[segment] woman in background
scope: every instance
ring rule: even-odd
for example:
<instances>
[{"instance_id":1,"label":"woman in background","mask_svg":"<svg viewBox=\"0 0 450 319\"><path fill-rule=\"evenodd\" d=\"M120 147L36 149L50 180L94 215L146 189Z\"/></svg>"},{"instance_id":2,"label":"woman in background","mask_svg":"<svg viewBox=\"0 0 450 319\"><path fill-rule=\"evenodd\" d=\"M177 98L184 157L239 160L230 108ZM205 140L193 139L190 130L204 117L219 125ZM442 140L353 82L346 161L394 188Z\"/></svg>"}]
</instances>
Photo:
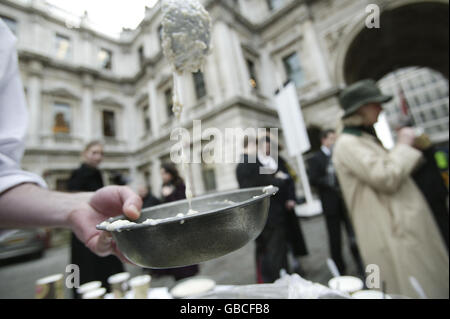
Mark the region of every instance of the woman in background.
<instances>
[{"instance_id":1,"label":"woman in background","mask_svg":"<svg viewBox=\"0 0 450 319\"><path fill-rule=\"evenodd\" d=\"M161 170L161 174L163 182L162 189L162 199L163 203L167 203L175 201L182 200L186 198L185 194L186 188L185 184L182 178L181 178L177 169L174 165L167 163L162 165ZM193 266L180 267L176 268L160 269L152 269L150 273L154 276L162 276L164 275L173 276L176 281L189 277L196 275L199 271L199 265L191 265Z\"/></svg>"},{"instance_id":2,"label":"woman in background","mask_svg":"<svg viewBox=\"0 0 450 319\"><path fill-rule=\"evenodd\" d=\"M109 285L107 282L107 278L112 275L124 271L123 265L119 259L113 255L105 257L100 257L92 253L72 232L71 245L71 263L79 266L80 272L80 285L92 281L101 281L103 287L109 289ZM75 192L94 192L103 187L103 182L101 173L98 167L102 161L103 157L103 147L100 141L93 141L87 145L82 154L83 162L80 167L73 172L68 182L68 190ZM74 298L80 298L75 289L73 289Z\"/></svg>"}]
</instances>

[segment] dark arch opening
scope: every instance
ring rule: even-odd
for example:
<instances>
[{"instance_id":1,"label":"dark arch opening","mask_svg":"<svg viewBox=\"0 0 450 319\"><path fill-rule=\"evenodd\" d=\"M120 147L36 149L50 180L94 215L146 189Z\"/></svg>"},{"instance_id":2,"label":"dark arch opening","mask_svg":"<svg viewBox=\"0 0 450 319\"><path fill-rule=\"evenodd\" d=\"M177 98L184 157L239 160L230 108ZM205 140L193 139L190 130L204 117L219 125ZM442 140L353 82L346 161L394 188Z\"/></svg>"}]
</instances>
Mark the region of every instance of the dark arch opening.
<instances>
[{"instance_id":1,"label":"dark arch opening","mask_svg":"<svg viewBox=\"0 0 450 319\"><path fill-rule=\"evenodd\" d=\"M437 70L448 79L449 67L449 59L448 55L449 49L449 8L448 4L427 1L408 5L382 12L380 19L381 27L377 29L364 29L358 34L349 47L344 62L344 77L347 85L365 78L371 78L378 80L388 73L396 69L413 65L427 67Z\"/></svg>"}]
</instances>

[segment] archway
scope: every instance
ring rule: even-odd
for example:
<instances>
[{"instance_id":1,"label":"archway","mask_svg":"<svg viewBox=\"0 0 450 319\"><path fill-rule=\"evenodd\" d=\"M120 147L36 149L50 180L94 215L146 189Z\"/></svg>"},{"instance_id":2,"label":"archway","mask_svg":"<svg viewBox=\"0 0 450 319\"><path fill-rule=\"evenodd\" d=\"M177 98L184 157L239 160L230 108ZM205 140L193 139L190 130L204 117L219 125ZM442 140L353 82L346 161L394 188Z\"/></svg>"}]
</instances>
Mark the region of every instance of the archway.
<instances>
[{"instance_id":1,"label":"archway","mask_svg":"<svg viewBox=\"0 0 450 319\"><path fill-rule=\"evenodd\" d=\"M448 79L449 65L448 53L449 49L449 17L448 13L449 9L448 1L416 1L411 0L407 1L394 1L382 8L380 19L381 25L379 29L371 29L365 28L364 20L360 21L344 43L337 65L338 81L347 84L355 82L361 79L370 78L378 80L386 74L399 68L410 66L421 66L437 70Z\"/></svg>"}]
</instances>

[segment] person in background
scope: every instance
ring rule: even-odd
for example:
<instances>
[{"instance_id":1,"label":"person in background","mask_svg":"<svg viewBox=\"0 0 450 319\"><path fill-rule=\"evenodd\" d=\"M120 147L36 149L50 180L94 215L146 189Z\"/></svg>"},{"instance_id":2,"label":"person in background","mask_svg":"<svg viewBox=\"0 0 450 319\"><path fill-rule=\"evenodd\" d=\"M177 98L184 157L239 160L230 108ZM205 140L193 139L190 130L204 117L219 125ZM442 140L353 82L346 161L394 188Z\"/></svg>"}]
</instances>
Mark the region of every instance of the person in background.
<instances>
[{"instance_id":1,"label":"person in background","mask_svg":"<svg viewBox=\"0 0 450 319\"><path fill-rule=\"evenodd\" d=\"M80 284L98 280L102 282L102 286L109 289L109 285L107 281L108 277L114 274L125 271L122 263L116 256L110 256L102 258L93 253L72 233L71 240L71 263L79 266L80 270ZM68 181L68 191L73 192L94 192L100 189L104 186L101 172L98 168L103 159L103 145L98 141L93 141L86 146L82 154L83 161L80 167L72 172L70 179ZM77 293L75 287L73 290L73 296L77 299L81 297Z\"/></svg>"},{"instance_id":2,"label":"person in background","mask_svg":"<svg viewBox=\"0 0 450 319\"><path fill-rule=\"evenodd\" d=\"M378 139L373 126L377 121L382 109L382 104L390 101L393 97L383 95L374 80L362 80L351 85L342 91L339 98L344 114L342 120L343 129L334 147L333 162L355 231L358 244L365 263L378 266L380 283L385 283L387 293L403 295L413 297L420 297L411 284L410 278L414 277L422 287L428 298L449 298L449 260L447 251L429 207L424 197L410 175L421 165L423 158L422 152L415 148L416 136L412 128L406 127L399 130L395 147L391 150L386 150Z\"/></svg>"},{"instance_id":3,"label":"person in background","mask_svg":"<svg viewBox=\"0 0 450 319\"><path fill-rule=\"evenodd\" d=\"M333 147L336 140L336 135L334 130L329 129L321 132L321 147L308 162L308 169L310 183L317 189L322 205L327 229L330 254L338 269L342 275L346 274L347 269L346 264L342 255L342 235L341 226L344 225L349 242L351 250L357 269L359 275L364 277L364 269L357 245L353 228L348 216L345 205L331 159L332 157Z\"/></svg>"},{"instance_id":4,"label":"person in background","mask_svg":"<svg viewBox=\"0 0 450 319\"><path fill-rule=\"evenodd\" d=\"M161 204L161 201L153 195L151 191L149 190L148 186L142 185L138 188L138 193L141 198L142 198L143 202L143 208L147 208Z\"/></svg>"},{"instance_id":5,"label":"person in background","mask_svg":"<svg viewBox=\"0 0 450 319\"><path fill-rule=\"evenodd\" d=\"M181 178L177 169L173 164L169 163L165 163L161 165L161 174L163 183L162 188L162 197L163 203L167 203L175 201L182 200L186 198L185 194L186 188L185 184L182 178ZM151 274L155 276L161 276L165 275L169 276L173 276L176 281L186 278L194 276L199 272L199 265L191 265L191 266L163 269L152 269Z\"/></svg>"},{"instance_id":6,"label":"person in background","mask_svg":"<svg viewBox=\"0 0 450 319\"><path fill-rule=\"evenodd\" d=\"M415 144L422 152L424 162L412 175L412 177L418 187L421 191L429 205L447 249L448 251L449 243L449 225L448 200L448 189L442 176L436 157L437 151L426 134L423 134L417 138Z\"/></svg>"},{"instance_id":7,"label":"person in background","mask_svg":"<svg viewBox=\"0 0 450 319\"><path fill-rule=\"evenodd\" d=\"M255 257L257 280L258 283L271 283L278 279L282 269L287 270L288 264L287 255L288 247L286 231L287 217L284 206L285 203L279 191L276 195L271 197L267 222L262 232L255 240ZM236 168L236 175L240 188L244 188L259 187L271 185L278 187L280 189L286 185L286 179L274 177L278 169L276 161L268 156L266 152L268 150L270 155L270 146L266 146L266 135L257 142L255 137L248 137L246 136L244 140L244 150L239 163ZM260 173L260 167L270 168L270 173ZM267 164L265 165L260 161L261 159Z\"/></svg>"},{"instance_id":8,"label":"person in background","mask_svg":"<svg viewBox=\"0 0 450 319\"><path fill-rule=\"evenodd\" d=\"M306 246L306 242L302 231L300 219L296 216L295 207L297 203L295 183L296 174L294 170L280 154L283 149L280 143L278 145L278 172L282 173L283 178L285 178L285 202L284 206L287 218L286 226L287 226L286 232L288 243L288 251L292 253L293 258L291 262L289 271L297 273L302 276L305 276L305 272L301 264L300 258L308 255L308 250Z\"/></svg>"},{"instance_id":9,"label":"person in background","mask_svg":"<svg viewBox=\"0 0 450 319\"><path fill-rule=\"evenodd\" d=\"M20 166L25 147L25 140L28 123L28 115L26 102L18 65L17 52L15 45L17 40L0 18L0 228L57 227L71 229L80 241L94 253L99 256L117 255L122 261L127 260L118 249L114 241L109 233L97 230L95 226L110 217L124 214L131 220L139 219L142 200L128 187L113 186L105 187L95 192L86 192L74 194L70 194L48 190L45 182L41 177L29 172L22 170Z\"/></svg>"},{"instance_id":10,"label":"person in background","mask_svg":"<svg viewBox=\"0 0 450 319\"><path fill-rule=\"evenodd\" d=\"M259 166L257 163L257 144L256 137L246 136L245 135L243 145L243 154L241 154L240 161L236 168L236 177L240 188L248 188L262 186L258 184L259 170Z\"/></svg>"}]
</instances>

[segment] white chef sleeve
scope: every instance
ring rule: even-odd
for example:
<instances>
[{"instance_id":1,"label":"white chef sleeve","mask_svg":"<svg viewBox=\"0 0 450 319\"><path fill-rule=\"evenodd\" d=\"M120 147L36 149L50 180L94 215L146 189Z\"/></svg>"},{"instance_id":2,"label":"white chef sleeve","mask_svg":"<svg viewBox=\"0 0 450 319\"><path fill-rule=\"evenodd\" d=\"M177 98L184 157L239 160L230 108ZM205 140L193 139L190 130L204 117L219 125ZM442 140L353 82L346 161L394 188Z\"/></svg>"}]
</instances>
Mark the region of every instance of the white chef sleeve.
<instances>
[{"instance_id":1,"label":"white chef sleeve","mask_svg":"<svg viewBox=\"0 0 450 319\"><path fill-rule=\"evenodd\" d=\"M21 170L20 165L24 151L24 142L26 135L28 120L28 116L24 93L19 71L16 47L16 39L4 22L0 18L0 194L13 187L23 183L34 183L46 188L46 182L40 177L34 174Z\"/></svg>"}]
</instances>

